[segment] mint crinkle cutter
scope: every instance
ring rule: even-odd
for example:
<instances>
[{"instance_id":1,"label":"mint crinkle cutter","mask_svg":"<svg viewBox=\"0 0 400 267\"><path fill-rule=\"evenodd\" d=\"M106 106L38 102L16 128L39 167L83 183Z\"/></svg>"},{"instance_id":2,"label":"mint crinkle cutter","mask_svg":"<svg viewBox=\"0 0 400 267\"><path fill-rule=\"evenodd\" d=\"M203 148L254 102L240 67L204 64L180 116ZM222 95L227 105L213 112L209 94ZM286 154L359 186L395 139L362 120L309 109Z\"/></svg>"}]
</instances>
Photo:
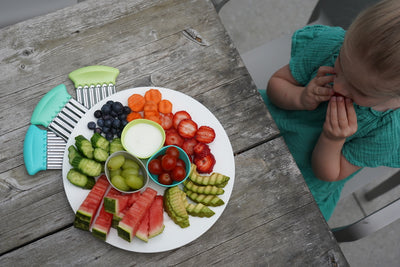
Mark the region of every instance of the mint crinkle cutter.
<instances>
[{"instance_id":1,"label":"mint crinkle cutter","mask_svg":"<svg viewBox=\"0 0 400 267\"><path fill-rule=\"evenodd\" d=\"M67 141L75 126L80 119L86 112L88 109L69 95L64 84L62 84L55 87L47 93L38 103L33 112L31 119L31 123L35 125L41 125L52 131L58 136Z\"/></svg>"},{"instance_id":2,"label":"mint crinkle cutter","mask_svg":"<svg viewBox=\"0 0 400 267\"><path fill-rule=\"evenodd\" d=\"M116 79L119 74L119 70L115 68L106 66L97 65L95 66L90 66L81 68L74 71L69 74L69 78L73 81L76 89L76 96L78 101L88 108L90 108L95 104L101 100L115 93L116 91L115 85Z\"/></svg>"},{"instance_id":3,"label":"mint crinkle cutter","mask_svg":"<svg viewBox=\"0 0 400 267\"><path fill-rule=\"evenodd\" d=\"M52 131L42 130L35 125L31 125L27 132L24 143L24 159L27 170L30 175L34 175L39 171L49 169L62 169L63 159L64 152L66 148L66 140L58 136ZM119 74L119 70L111 67L103 66L89 66L74 71L69 74L70 79L74 82L76 89L77 97L78 101L88 109L104 98L116 92L115 87L115 80ZM60 84L60 87L66 87Z\"/></svg>"}]
</instances>

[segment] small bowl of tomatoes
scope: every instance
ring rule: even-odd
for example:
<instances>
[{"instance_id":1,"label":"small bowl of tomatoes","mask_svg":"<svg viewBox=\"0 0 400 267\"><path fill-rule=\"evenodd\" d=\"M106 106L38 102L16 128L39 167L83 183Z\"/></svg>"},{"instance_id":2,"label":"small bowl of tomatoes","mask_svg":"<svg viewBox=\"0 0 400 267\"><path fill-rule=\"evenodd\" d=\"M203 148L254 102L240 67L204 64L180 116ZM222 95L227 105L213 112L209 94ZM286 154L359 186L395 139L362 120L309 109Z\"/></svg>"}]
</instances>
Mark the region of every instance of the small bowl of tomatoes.
<instances>
[{"instance_id":1,"label":"small bowl of tomatoes","mask_svg":"<svg viewBox=\"0 0 400 267\"><path fill-rule=\"evenodd\" d=\"M188 156L183 149L177 146L172 145L168 145L161 148L156 153L151 156L147 162L146 167L148 173L151 179L157 184L164 187L172 187L182 183L188 178L190 172L191 166L191 162Z\"/></svg>"}]
</instances>

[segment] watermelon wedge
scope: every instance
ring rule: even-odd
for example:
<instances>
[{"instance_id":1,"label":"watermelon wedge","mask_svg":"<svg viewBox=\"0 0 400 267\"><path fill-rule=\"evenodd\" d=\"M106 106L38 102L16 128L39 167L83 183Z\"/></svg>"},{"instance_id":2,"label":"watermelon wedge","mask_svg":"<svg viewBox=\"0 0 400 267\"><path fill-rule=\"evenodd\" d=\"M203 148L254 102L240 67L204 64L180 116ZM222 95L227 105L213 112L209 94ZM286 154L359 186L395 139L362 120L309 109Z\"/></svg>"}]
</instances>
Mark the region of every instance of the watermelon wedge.
<instances>
[{"instance_id":1,"label":"watermelon wedge","mask_svg":"<svg viewBox=\"0 0 400 267\"><path fill-rule=\"evenodd\" d=\"M112 187L104 198L104 206L106 211L113 214L117 214L124 209L125 209L128 204L129 199L130 201L130 196L124 194Z\"/></svg>"},{"instance_id":2,"label":"watermelon wedge","mask_svg":"<svg viewBox=\"0 0 400 267\"><path fill-rule=\"evenodd\" d=\"M98 216L95 220L93 224L92 230L92 234L96 237L100 238L101 240L106 241L107 236L111 227L111 226L113 215L105 210L104 205L103 205L100 211Z\"/></svg>"},{"instance_id":3,"label":"watermelon wedge","mask_svg":"<svg viewBox=\"0 0 400 267\"><path fill-rule=\"evenodd\" d=\"M136 233L136 237L137 237L142 240L146 242L148 242L149 236L149 220L150 210L147 210L144 216Z\"/></svg>"},{"instance_id":4,"label":"watermelon wedge","mask_svg":"<svg viewBox=\"0 0 400 267\"><path fill-rule=\"evenodd\" d=\"M74 223L74 227L84 230L89 231L90 227L95 216L100 206L104 196L109 186L109 183L105 175L101 175L98 179L96 183L91 190L77 211L75 216Z\"/></svg>"},{"instance_id":5,"label":"watermelon wedge","mask_svg":"<svg viewBox=\"0 0 400 267\"><path fill-rule=\"evenodd\" d=\"M157 191L149 187L145 189L145 190L136 201L130 208L122 219L119 223L117 228L118 236L130 242L131 242L136 233L145 214L148 209L149 209L157 194Z\"/></svg>"},{"instance_id":6,"label":"watermelon wedge","mask_svg":"<svg viewBox=\"0 0 400 267\"><path fill-rule=\"evenodd\" d=\"M164 228L165 228L163 214L164 216L163 202L163 198L161 195L157 195L150 208L149 213L149 228L148 237L151 238L163 232Z\"/></svg>"}]
</instances>

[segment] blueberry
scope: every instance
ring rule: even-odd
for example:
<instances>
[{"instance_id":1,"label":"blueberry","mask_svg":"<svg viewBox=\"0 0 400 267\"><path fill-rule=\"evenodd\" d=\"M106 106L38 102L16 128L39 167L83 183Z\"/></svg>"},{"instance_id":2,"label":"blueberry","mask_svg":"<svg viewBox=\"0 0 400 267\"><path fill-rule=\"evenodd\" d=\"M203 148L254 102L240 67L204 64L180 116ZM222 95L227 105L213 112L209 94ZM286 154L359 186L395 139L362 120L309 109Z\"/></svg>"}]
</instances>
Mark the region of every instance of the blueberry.
<instances>
[{"instance_id":1,"label":"blueberry","mask_svg":"<svg viewBox=\"0 0 400 267\"><path fill-rule=\"evenodd\" d=\"M129 122L126 120L122 120L121 123L121 129L123 129Z\"/></svg>"},{"instance_id":2,"label":"blueberry","mask_svg":"<svg viewBox=\"0 0 400 267\"><path fill-rule=\"evenodd\" d=\"M112 106L112 110L114 111L118 114L120 114L124 112L124 108L122 104L119 102L114 102L114 104Z\"/></svg>"},{"instance_id":3,"label":"blueberry","mask_svg":"<svg viewBox=\"0 0 400 267\"><path fill-rule=\"evenodd\" d=\"M104 126L109 127L109 128L112 127L113 123L114 122L110 119L108 119L104 121Z\"/></svg>"},{"instance_id":4,"label":"blueberry","mask_svg":"<svg viewBox=\"0 0 400 267\"><path fill-rule=\"evenodd\" d=\"M113 100L109 100L105 103L108 105L112 106L114 103L114 101Z\"/></svg>"},{"instance_id":5,"label":"blueberry","mask_svg":"<svg viewBox=\"0 0 400 267\"><path fill-rule=\"evenodd\" d=\"M118 115L118 119L122 121L122 120L126 120L127 116L127 114L123 113Z\"/></svg>"},{"instance_id":6,"label":"blueberry","mask_svg":"<svg viewBox=\"0 0 400 267\"><path fill-rule=\"evenodd\" d=\"M103 117L104 120L113 120L114 118L109 114L105 115Z\"/></svg>"},{"instance_id":7,"label":"blueberry","mask_svg":"<svg viewBox=\"0 0 400 267\"><path fill-rule=\"evenodd\" d=\"M98 127L94 129L94 133L98 133L101 134L102 132L101 128Z\"/></svg>"},{"instance_id":8,"label":"blueberry","mask_svg":"<svg viewBox=\"0 0 400 267\"><path fill-rule=\"evenodd\" d=\"M118 138L121 138L122 132L122 130L118 130L117 135Z\"/></svg>"},{"instance_id":9,"label":"blueberry","mask_svg":"<svg viewBox=\"0 0 400 267\"><path fill-rule=\"evenodd\" d=\"M94 130L96 127L96 123L94 121L90 121L87 126L88 128Z\"/></svg>"},{"instance_id":10,"label":"blueberry","mask_svg":"<svg viewBox=\"0 0 400 267\"><path fill-rule=\"evenodd\" d=\"M118 113L113 110L111 110L110 115L111 116L114 118L116 118L118 115Z\"/></svg>"},{"instance_id":11,"label":"blueberry","mask_svg":"<svg viewBox=\"0 0 400 267\"><path fill-rule=\"evenodd\" d=\"M102 128L102 132L106 133L106 134L111 132L111 128L105 126L103 127Z\"/></svg>"},{"instance_id":12,"label":"blueberry","mask_svg":"<svg viewBox=\"0 0 400 267\"><path fill-rule=\"evenodd\" d=\"M124 115L125 114L127 115L131 113L131 110L129 106L125 106L123 107L124 111Z\"/></svg>"},{"instance_id":13,"label":"blueberry","mask_svg":"<svg viewBox=\"0 0 400 267\"><path fill-rule=\"evenodd\" d=\"M112 123L113 128L117 129L120 128L121 124L121 121L119 119L115 119Z\"/></svg>"},{"instance_id":14,"label":"blueberry","mask_svg":"<svg viewBox=\"0 0 400 267\"><path fill-rule=\"evenodd\" d=\"M102 113L101 110L96 110L94 113L94 117L97 118L101 118L102 117Z\"/></svg>"},{"instance_id":15,"label":"blueberry","mask_svg":"<svg viewBox=\"0 0 400 267\"><path fill-rule=\"evenodd\" d=\"M101 119L101 118L97 120L97 124L99 127L103 127L104 125L104 119Z\"/></svg>"},{"instance_id":16,"label":"blueberry","mask_svg":"<svg viewBox=\"0 0 400 267\"><path fill-rule=\"evenodd\" d=\"M111 133L107 133L105 137L107 140L112 141L114 136L115 135Z\"/></svg>"},{"instance_id":17,"label":"blueberry","mask_svg":"<svg viewBox=\"0 0 400 267\"><path fill-rule=\"evenodd\" d=\"M101 111L103 115L105 115L110 114L111 110L111 106L106 104L102 106Z\"/></svg>"},{"instance_id":18,"label":"blueberry","mask_svg":"<svg viewBox=\"0 0 400 267\"><path fill-rule=\"evenodd\" d=\"M116 134L118 130L115 128L111 128L110 132L113 134Z\"/></svg>"}]
</instances>

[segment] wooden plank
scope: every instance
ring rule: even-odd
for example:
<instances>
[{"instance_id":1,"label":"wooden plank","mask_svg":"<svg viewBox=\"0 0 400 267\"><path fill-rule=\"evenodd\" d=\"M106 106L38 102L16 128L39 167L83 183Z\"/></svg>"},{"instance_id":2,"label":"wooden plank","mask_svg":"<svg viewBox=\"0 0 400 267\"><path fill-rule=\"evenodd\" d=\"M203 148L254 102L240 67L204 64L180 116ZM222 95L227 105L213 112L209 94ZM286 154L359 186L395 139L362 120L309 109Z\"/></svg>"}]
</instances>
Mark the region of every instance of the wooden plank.
<instances>
[{"instance_id":1,"label":"wooden plank","mask_svg":"<svg viewBox=\"0 0 400 267\"><path fill-rule=\"evenodd\" d=\"M330 233L326 224L321 224L322 217L282 139L278 138L241 154L235 157L236 171L235 186L226 210L212 228L202 236L188 245L173 251L147 255L121 250L96 239L89 233L71 227L47 236L0 257L0 266L9 266L16 263L40 265L50 262L73 265L80 264L111 264L117 262L122 265L133 265L138 264L146 266L162 265L203 265L216 264L225 266L230 265L262 265L287 266L296 265L329 266L333 260L342 267L347 265L339 247ZM133 242L143 242L137 239Z\"/></svg>"}]
</instances>

